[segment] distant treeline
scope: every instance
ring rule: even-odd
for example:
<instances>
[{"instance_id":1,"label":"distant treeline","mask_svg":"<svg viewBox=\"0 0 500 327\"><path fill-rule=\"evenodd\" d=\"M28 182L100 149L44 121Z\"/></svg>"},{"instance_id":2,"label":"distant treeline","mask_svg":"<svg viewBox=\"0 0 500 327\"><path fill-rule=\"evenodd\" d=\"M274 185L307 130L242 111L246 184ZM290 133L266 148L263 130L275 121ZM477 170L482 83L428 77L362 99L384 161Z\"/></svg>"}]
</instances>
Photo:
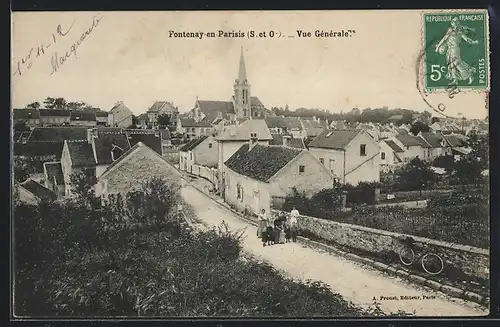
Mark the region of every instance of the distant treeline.
<instances>
[{"instance_id":1,"label":"distant treeline","mask_svg":"<svg viewBox=\"0 0 500 327\"><path fill-rule=\"evenodd\" d=\"M278 116L283 115L293 117L310 117L314 116L321 119L327 119L330 121L344 120L350 123L356 122L365 123L371 122L376 123L383 123L388 122L388 119L393 116L400 115L401 119L396 122L399 124L412 123L416 115L422 115L424 119L428 119L432 116L430 112L426 111L423 113L413 110L399 108L391 109L386 107L382 108L377 108L353 109L345 113L335 113L322 109L317 109L299 108L291 111L286 105L285 108L280 108L274 107L270 109Z\"/></svg>"}]
</instances>

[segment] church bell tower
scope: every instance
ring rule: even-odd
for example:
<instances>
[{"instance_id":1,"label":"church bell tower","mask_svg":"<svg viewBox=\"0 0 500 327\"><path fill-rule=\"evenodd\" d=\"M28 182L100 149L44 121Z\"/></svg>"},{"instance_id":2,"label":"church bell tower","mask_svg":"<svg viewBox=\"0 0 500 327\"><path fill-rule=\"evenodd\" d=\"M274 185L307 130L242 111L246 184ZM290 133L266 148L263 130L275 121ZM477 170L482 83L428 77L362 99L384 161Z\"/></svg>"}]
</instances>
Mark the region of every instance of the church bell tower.
<instances>
[{"instance_id":1,"label":"church bell tower","mask_svg":"<svg viewBox=\"0 0 500 327\"><path fill-rule=\"evenodd\" d=\"M243 52L243 48L241 48L241 53L240 57L238 77L235 81L234 88L233 103L235 111L237 118L251 118L251 108L250 97L251 99L250 90L250 85L247 79L246 70Z\"/></svg>"}]
</instances>

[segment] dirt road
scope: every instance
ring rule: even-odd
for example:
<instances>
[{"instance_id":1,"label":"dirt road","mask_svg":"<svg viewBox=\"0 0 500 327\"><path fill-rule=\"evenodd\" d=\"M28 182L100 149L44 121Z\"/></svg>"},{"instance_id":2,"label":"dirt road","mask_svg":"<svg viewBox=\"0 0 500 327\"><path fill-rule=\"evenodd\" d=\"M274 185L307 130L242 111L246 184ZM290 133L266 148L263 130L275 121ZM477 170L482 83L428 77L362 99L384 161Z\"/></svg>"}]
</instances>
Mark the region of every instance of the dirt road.
<instances>
[{"instance_id":1,"label":"dirt road","mask_svg":"<svg viewBox=\"0 0 500 327\"><path fill-rule=\"evenodd\" d=\"M256 235L256 228L241 219L231 211L220 205L192 186L185 184L182 190L182 196L194 209L200 219L213 226L220 225L223 221L233 230L245 230L245 236L243 242L243 248L257 258L270 263L276 268L283 271L291 277L303 280L309 279L322 281L330 286L333 291L340 294L357 305L365 308L372 304L375 297L381 304L381 308L385 313L396 312L400 309L409 312L414 312L418 316L476 316L487 315L488 311L474 303L449 297L442 293L406 282L398 278L386 275L376 270L363 265L332 254L305 247L297 243L293 243L264 247Z\"/></svg>"}]
</instances>

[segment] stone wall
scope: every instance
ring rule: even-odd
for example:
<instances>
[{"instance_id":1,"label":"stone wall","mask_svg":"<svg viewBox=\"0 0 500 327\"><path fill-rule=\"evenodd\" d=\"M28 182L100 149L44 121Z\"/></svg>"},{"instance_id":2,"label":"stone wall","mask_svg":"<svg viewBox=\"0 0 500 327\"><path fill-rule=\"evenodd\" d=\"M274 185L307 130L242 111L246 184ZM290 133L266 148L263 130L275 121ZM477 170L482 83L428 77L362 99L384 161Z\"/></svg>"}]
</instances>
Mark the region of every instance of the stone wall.
<instances>
[{"instance_id":1,"label":"stone wall","mask_svg":"<svg viewBox=\"0 0 500 327\"><path fill-rule=\"evenodd\" d=\"M386 253L398 253L402 245L398 239L409 237L414 238L417 253L430 252L435 253L441 256L445 262L446 266L450 265L468 275L479 278L489 280L489 254L488 250L430 239L411 235L402 234L355 225L336 222L328 220L305 216L300 216L298 223L299 229L320 238L348 248L370 253L378 255Z\"/></svg>"}]
</instances>

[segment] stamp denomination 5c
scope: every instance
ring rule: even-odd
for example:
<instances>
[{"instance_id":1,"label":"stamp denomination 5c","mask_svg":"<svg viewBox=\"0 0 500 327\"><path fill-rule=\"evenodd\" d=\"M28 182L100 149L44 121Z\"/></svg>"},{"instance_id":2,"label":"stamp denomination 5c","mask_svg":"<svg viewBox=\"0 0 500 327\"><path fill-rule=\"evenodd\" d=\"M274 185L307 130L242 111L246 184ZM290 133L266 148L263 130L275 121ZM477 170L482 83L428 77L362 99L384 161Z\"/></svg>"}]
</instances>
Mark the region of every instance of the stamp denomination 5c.
<instances>
[{"instance_id":1,"label":"stamp denomination 5c","mask_svg":"<svg viewBox=\"0 0 500 327\"><path fill-rule=\"evenodd\" d=\"M461 12L449 11L451 12L427 13L423 15L424 23L425 63L424 83L426 91L430 91L458 89L488 90L490 74L489 70L488 35L488 16L486 11L467 11Z\"/></svg>"}]
</instances>

